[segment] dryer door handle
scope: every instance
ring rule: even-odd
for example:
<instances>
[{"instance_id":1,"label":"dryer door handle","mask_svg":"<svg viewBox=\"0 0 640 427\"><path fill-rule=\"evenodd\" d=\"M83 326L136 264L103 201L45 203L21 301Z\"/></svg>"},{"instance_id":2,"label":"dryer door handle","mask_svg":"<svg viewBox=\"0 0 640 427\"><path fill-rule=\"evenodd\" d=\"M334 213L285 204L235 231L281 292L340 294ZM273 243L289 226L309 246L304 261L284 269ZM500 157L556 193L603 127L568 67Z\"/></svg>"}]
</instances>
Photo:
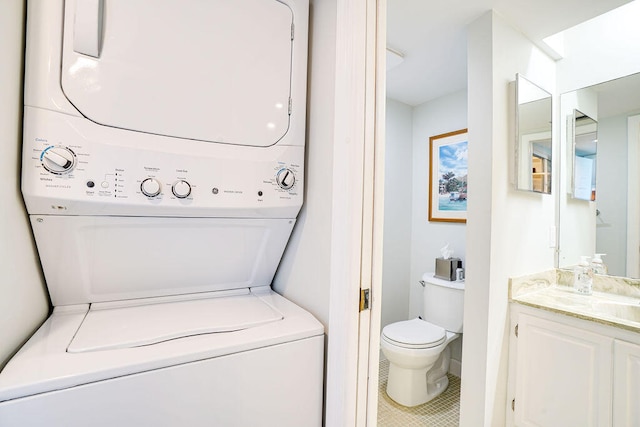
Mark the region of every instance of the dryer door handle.
<instances>
[{"instance_id":1,"label":"dryer door handle","mask_svg":"<svg viewBox=\"0 0 640 427\"><path fill-rule=\"evenodd\" d=\"M76 4L74 24L73 49L78 53L98 58L100 55L103 21L103 0L76 0Z\"/></svg>"}]
</instances>

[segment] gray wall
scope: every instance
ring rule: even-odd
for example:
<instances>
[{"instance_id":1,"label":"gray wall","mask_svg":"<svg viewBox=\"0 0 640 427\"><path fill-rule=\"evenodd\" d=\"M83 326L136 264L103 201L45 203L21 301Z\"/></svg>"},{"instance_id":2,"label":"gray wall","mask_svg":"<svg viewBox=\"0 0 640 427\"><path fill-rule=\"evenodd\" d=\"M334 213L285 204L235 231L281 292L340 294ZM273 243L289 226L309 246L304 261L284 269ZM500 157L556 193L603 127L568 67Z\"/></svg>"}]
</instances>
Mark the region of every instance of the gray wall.
<instances>
[{"instance_id":1,"label":"gray wall","mask_svg":"<svg viewBox=\"0 0 640 427\"><path fill-rule=\"evenodd\" d=\"M384 228L383 233L383 263L381 327L399 321L408 320L409 304L409 290L411 253L412 183L412 158L413 152L412 129L412 118L413 110L410 106L388 98L386 105L385 164Z\"/></svg>"},{"instance_id":2,"label":"gray wall","mask_svg":"<svg viewBox=\"0 0 640 427\"><path fill-rule=\"evenodd\" d=\"M626 179L620 179L627 176L627 119L630 114L625 114L617 116L598 119L598 132L596 178L596 206L600 213L596 219L596 252L608 254L603 259L609 270L609 275L626 276L627 228L627 194L628 188Z\"/></svg>"},{"instance_id":3,"label":"gray wall","mask_svg":"<svg viewBox=\"0 0 640 427\"><path fill-rule=\"evenodd\" d=\"M0 4L0 50L3 56L0 66L0 155L0 172L3 184L0 188L0 210L1 214L0 229L0 270L2 274L0 281L0 367L4 366L8 359L46 318L49 308L49 303L20 190L20 154L21 144L23 52L24 44L23 40L25 4L24 0L3 0Z\"/></svg>"},{"instance_id":4,"label":"gray wall","mask_svg":"<svg viewBox=\"0 0 640 427\"><path fill-rule=\"evenodd\" d=\"M307 138L305 168L305 194L304 203L286 250L273 282L274 290L312 313L324 326L327 333L329 321L329 297L331 242L332 184L334 112L336 30L336 1L311 1L310 8L307 118Z\"/></svg>"}]
</instances>

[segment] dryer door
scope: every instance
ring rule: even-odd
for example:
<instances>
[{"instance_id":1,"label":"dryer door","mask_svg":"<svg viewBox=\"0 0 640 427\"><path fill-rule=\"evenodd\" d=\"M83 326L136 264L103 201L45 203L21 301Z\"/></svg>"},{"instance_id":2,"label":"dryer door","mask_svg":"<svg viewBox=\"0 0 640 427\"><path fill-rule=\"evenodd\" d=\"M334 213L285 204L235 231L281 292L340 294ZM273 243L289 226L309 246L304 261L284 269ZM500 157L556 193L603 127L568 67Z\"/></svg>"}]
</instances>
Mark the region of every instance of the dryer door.
<instances>
[{"instance_id":1,"label":"dryer door","mask_svg":"<svg viewBox=\"0 0 640 427\"><path fill-rule=\"evenodd\" d=\"M293 33L293 14L288 6L276 0L70 0L65 2L64 35L61 85L66 97L87 118L99 124L148 133L214 142L253 146L270 146L279 141L288 131L291 81Z\"/></svg>"}]
</instances>

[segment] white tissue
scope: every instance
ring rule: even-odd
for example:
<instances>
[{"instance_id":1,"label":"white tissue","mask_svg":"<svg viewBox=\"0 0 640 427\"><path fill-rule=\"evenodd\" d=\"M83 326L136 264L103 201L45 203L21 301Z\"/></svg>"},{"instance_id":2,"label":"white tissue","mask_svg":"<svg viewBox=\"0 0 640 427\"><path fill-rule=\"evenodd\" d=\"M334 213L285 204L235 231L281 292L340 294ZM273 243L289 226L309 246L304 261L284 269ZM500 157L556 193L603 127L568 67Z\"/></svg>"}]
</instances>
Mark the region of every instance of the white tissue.
<instances>
[{"instance_id":1,"label":"white tissue","mask_svg":"<svg viewBox=\"0 0 640 427\"><path fill-rule=\"evenodd\" d=\"M452 248L451 250L449 247L449 244L447 243L444 247L440 249L441 254L443 259L448 259L452 258L454 252Z\"/></svg>"}]
</instances>

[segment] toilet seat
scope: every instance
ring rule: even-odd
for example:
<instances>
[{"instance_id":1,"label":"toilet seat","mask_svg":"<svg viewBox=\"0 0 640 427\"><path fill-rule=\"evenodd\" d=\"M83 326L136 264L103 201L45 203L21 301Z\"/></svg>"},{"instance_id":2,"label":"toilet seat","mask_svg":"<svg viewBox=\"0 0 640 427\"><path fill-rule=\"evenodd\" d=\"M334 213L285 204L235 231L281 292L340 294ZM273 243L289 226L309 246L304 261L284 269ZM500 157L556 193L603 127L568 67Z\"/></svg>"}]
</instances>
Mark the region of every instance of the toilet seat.
<instances>
[{"instance_id":1,"label":"toilet seat","mask_svg":"<svg viewBox=\"0 0 640 427\"><path fill-rule=\"evenodd\" d=\"M417 318L411 320L398 322L387 325L382 332L382 337L390 343L400 347L414 349L423 349L435 347L445 342L446 338L446 331L441 327Z\"/></svg>"}]
</instances>

